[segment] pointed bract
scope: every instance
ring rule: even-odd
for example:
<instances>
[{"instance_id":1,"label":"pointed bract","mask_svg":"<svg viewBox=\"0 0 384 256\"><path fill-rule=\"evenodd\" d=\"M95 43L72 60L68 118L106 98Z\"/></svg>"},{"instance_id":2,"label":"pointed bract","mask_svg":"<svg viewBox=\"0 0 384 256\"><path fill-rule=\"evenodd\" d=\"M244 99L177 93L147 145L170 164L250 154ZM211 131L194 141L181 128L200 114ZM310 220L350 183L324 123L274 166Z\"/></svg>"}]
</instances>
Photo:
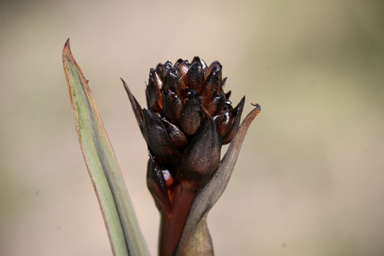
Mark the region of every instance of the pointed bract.
<instances>
[{"instance_id":1,"label":"pointed bract","mask_svg":"<svg viewBox=\"0 0 384 256\"><path fill-rule=\"evenodd\" d=\"M183 186L185 186L197 191L206 183L212 174L217 168L220 161L220 156L222 143L222 139L212 118L207 111L203 109L205 113L206 117L199 130L189 146L186 149L179 170L179 178Z\"/></svg>"},{"instance_id":2,"label":"pointed bract","mask_svg":"<svg viewBox=\"0 0 384 256\"><path fill-rule=\"evenodd\" d=\"M155 156L164 157L169 157L175 153L175 148L174 148L166 130L163 124L157 115L150 110L143 109L143 134L146 141L149 147Z\"/></svg>"},{"instance_id":3,"label":"pointed bract","mask_svg":"<svg viewBox=\"0 0 384 256\"><path fill-rule=\"evenodd\" d=\"M184 86L182 87L185 88L185 83L186 75L189 69L190 65L187 60L184 60L180 59L175 63L174 67L177 68L178 72L179 72L180 80L183 81Z\"/></svg>"},{"instance_id":4,"label":"pointed bract","mask_svg":"<svg viewBox=\"0 0 384 256\"><path fill-rule=\"evenodd\" d=\"M155 201L156 205L161 211L168 212L170 211L170 201L168 193L167 184L162 171L158 164L155 162L154 158L150 158L148 161L147 170L147 186L153 197Z\"/></svg>"},{"instance_id":5,"label":"pointed bract","mask_svg":"<svg viewBox=\"0 0 384 256\"><path fill-rule=\"evenodd\" d=\"M171 121L176 124L179 124L181 113L183 106L179 98L173 91L169 90L167 92L163 91L162 94L162 109L166 117Z\"/></svg>"},{"instance_id":6,"label":"pointed bract","mask_svg":"<svg viewBox=\"0 0 384 256\"><path fill-rule=\"evenodd\" d=\"M128 95L129 101L130 99L131 106L136 118L139 127L141 131L143 127L143 116L142 109L140 105L135 98L131 92L128 86L123 79L121 79L123 83L125 89Z\"/></svg>"},{"instance_id":7,"label":"pointed bract","mask_svg":"<svg viewBox=\"0 0 384 256\"><path fill-rule=\"evenodd\" d=\"M229 131L232 127L233 121L233 117L229 108L225 112L220 115L215 116L214 119L218 128L218 130L222 137L224 137Z\"/></svg>"},{"instance_id":8,"label":"pointed bract","mask_svg":"<svg viewBox=\"0 0 384 256\"><path fill-rule=\"evenodd\" d=\"M167 92L168 90L172 90L174 92L180 97L182 93L181 90L183 89L179 78L179 74L176 68L173 67L169 69L165 77L164 84L164 91Z\"/></svg>"},{"instance_id":9,"label":"pointed bract","mask_svg":"<svg viewBox=\"0 0 384 256\"><path fill-rule=\"evenodd\" d=\"M214 93L216 92L216 93L220 92L222 80L222 72L221 65L219 64L214 64L210 69L211 71L208 76L206 81L206 85L203 89L201 93L202 96L207 99L211 99Z\"/></svg>"},{"instance_id":10,"label":"pointed bract","mask_svg":"<svg viewBox=\"0 0 384 256\"><path fill-rule=\"evenodd\" d=\"M185 83L189 85L188 86L190 90L194 90L199 94L201 91L203 87L204 79L204 67L201 61L199 57L195 57L191 64L187 73L185 77Z\"/></svg>"},{"instance_id":11,"label":"pointed bract","mask_svg":"<svg viewBox=\"0 0 384 256\"><path fill-rule=\"evenodd\" d=\"M203 119L201 107L201 101L200 97L196 91L192 90L188 93L188 97L185 101L183 108L181 112L180 121L180 127L184 132L187 135L194 135L197 131L198 130Z\"/></svg>"},{"instance_id":12,"label":"pointed bract","mask_svg":"<svg viewBox=\"0 0 384 256\"><path fill-rule=\"evenodd\" d=\"M156 68L156 71L159 75L161 80L164 81L165 79L165 77L169 69L172 68L172 63L168 61L164 64L158 64Z\"/></svg>"},{"instance_id":13,"label":"pointed bract","mask_svg":"<svg viewBox=\"0 0 384 256\"><path fill-rule=\"evenodd\" d=\"M241 116L243 109L245 101L245 97L244 96L234 110L234 113L231 114L234 116L234 120L233 121L232 126L228 132L227 132L223 138L223 144L225 144L229 143L232 139L234 135L237 131L240 124Z\"/></svg>"},{"instance_id":14,"label":"pointed bract","mask_svg":"<svg viewBox=\"0 0 384 256\"><path fill-rule=\"evenodd\" d=\"M181 150L182 149L188 144L188 140L182 131L175 125L171 123L164 119L165 120L162 120L166 128L172 143L174 147Z\"/></svg>"},{"instance_id":15,"label":"pointed bract","mask_svg":"<svg viewBox=\"0 0 384 256\"><path fill-rule=\"evenodd\" d=\"M162 84L161 80L156 82L155 81L155 80L159 80L159 78L155 70L153 69L152 68L149 77L149 82L147 86L146 91L148 102L149 108L156 112L157 112L161 111L162 107L160 98L161 96L161 88ZM160 84L160 88L159 86L158 84Z\"/></svg>"},{"instance_id":16,"label":"pointed bract","mask_svg":"<svg viewBox=\"0 0 384 256\"><path fill-rule=\"evenodd\" d=\"M206 109L212 117L222 112L224 108L226 101L225 97L222 93L218 93L214 92L212 100L207 104L206 105Z\"/></svg>"}]
</instances>

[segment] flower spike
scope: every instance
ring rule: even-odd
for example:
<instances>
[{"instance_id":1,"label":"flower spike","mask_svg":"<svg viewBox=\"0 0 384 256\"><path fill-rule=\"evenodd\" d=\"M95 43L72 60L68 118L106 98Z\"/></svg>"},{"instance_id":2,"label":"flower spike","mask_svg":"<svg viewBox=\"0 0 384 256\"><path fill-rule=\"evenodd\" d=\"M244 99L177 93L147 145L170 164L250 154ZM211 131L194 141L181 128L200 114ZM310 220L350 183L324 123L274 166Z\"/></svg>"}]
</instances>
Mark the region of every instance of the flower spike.
<instances>
[{"instance_id":1,"label":"flower spike","mask_svg":"<svg viewBox=\"0 0 384 256\"><path fill-rule=\"evenodd\" d=\"M208 211L224 190L232 171L243 140L251 119L255 117L260 111L259 104L247 117L240 127L240 121L245 101L244 96L234 109L229 98L231 92L224 93L224 85L227 79L222 77L222 66L217 60L208 67L202 59L195 57L191 63L181 59L177 60L174 66L168 61L164 64L158 64L155 70L151 68L146 92L148 109L142 109L125 83L124 84L140 129L147 144L150 154L147 171L147 184L161 216L160 244L159 251L160 256L183 255L213 255L213 248L205 220ZM231 143L227 152L222 161L220 162L222 144Z\"/></svg>"}]
</instances>

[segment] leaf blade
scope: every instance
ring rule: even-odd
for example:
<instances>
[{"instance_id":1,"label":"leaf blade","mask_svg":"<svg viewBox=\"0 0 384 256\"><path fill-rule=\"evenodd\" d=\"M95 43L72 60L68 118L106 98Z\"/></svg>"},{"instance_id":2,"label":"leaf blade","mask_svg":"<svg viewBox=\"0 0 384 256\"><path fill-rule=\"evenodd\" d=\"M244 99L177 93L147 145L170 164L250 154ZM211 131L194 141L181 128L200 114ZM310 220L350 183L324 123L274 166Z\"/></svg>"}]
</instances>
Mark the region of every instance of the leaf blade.
<instances>
[{"instance_id":1,"label":"leaf blade","mask_svg":"<svg viewBox=\"0 0 384 256\"><path fill-rule=\"evenodd\" d=\"M69 91L74 118L79 141L85 162L100 205L111 244L114 255L150 255L149 251L142 234L127 190L119 167L116 158L96 107L88 82L85 78L79 66L76 62L71 52L68 39L63 50L63 65Z\"/></svg>"}]
</instances>

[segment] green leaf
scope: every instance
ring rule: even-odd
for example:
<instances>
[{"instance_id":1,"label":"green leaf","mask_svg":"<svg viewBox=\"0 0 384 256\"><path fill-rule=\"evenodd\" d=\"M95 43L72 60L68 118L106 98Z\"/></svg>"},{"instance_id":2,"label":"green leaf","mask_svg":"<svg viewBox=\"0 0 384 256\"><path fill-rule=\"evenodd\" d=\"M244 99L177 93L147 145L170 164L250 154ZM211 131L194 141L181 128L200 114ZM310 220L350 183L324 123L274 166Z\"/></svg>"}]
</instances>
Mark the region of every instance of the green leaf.
<instances>
[{"instance_id":1,"label":"green leaf","mask_svg":"<svg viewBox=\"0 0 384 256\"><path fill-rule=\"evenodd\" d=\"M147 246L140 229L133 207L114 153L104 128L87 81L84 77L80 68L73 57L69 45L69 38L63 48L63 62L64 70L67 82L79 141L85 162L93 185L97 196L104 219L114 255L118 256L123 255L150 255Z\"/></svg>"}]
</instances>

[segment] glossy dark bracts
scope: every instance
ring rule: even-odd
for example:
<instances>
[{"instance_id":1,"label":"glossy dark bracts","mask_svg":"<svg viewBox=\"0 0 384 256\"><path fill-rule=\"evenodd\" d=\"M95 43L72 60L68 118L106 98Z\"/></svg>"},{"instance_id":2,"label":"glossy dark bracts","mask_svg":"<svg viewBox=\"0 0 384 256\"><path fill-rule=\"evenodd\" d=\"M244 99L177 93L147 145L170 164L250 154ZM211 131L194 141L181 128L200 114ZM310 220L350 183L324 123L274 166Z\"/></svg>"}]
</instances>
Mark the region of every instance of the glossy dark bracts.
<instances>
[{"instance_id":1,"label":"glossy dark bracts","mask_svg":"<svg viewBox=\"0 0 384 256\"><path fill-rule=\"evenodd\" d=\"M146 87L147 109L142 109L123 80L134 113L142 134L147 144L150 158L148 162L147 177L147 185L161 214L160 249L160 256L170 256L174 252L183 230L190 207L198 191L204 187L218 167L221 159L221 145L230 143L238 129L244 104L244 97L235 108L229 100L230 92L225 93L223 88L227 78L222 79L222 65L216 61L209 66L199 57L195 57L190 64L187 60L178 59L174 65L168 61L164 64L158 64L156 69L152 68L150 70L148 83Z\"/></svg>"}]
</instances>

